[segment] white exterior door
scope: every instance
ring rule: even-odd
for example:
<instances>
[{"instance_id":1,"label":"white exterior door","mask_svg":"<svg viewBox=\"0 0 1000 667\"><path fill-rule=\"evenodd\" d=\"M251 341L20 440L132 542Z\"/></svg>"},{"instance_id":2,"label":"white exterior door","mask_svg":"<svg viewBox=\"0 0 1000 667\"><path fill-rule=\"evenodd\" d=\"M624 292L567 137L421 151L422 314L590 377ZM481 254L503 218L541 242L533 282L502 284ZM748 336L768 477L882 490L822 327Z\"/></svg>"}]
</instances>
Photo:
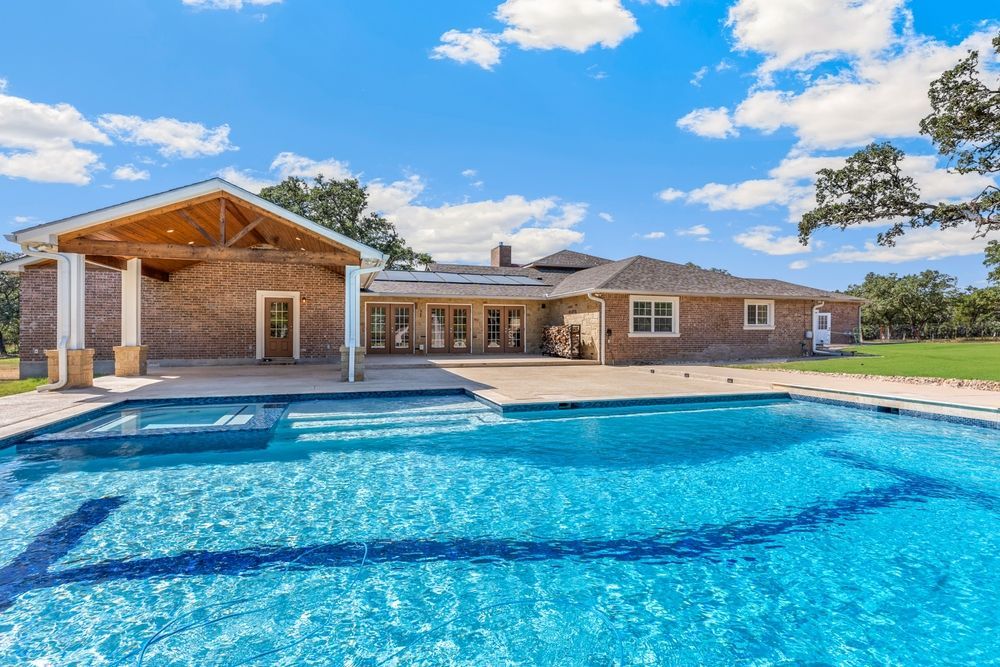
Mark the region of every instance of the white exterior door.
<instances>
[{"instance_id":1,"label":"white exterior door","mask_svg":"<svg viewBox=\"0 0 1000 667\"><path fill-rule=\"evenodd\" d=\"M831 313L815 313L814 331L815 343L818 346L829 346L831 339Z\"/></svg>"}]
</instances>

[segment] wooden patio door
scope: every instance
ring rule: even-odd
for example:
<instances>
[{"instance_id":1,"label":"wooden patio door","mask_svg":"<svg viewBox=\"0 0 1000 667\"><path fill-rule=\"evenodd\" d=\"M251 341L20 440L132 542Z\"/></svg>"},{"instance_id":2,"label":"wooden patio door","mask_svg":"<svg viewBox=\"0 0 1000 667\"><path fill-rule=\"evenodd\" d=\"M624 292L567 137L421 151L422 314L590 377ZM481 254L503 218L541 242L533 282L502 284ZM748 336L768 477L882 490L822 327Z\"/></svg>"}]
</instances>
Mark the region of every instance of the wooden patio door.
<instances>
[{"instance_id":1,"label":"wooden patio door","mask_svg":"<svg viewBox=\"0 0 1000 667\"><path fill-rule=\"evenodd\" d=\"M471 326L471 309L466 306L455 306L433 305L428 307L428 329L427 336L429 353L468 353L471 348L469 338L469 334Z\"/></svg>"},{"instance_id":2,"label":"wooden patio door","mask_svg":"<svg viewBox=\"0 0 1000 667\"><path fill-rule=\"evenodd\" d=\"M264 302L264 337L265 341L264 350L264 358L292 358L294 354L293 343L293 301L289 298L266 298Z\"/></svg>"},{"instance_id":3,"label":"wooden patio door","mask_svg":"<svg viewBox=\"0 0 1000 667\"><path fill-rule=\"evenodd\" d=\"M525 351L525 323L525 310L523 306L486 306L484 325L485 329L484 348L487 353L519 353Z\"/></svg>"},{"instance_id":4,"label":"wooden patio door","mask_svg":"<svg viewBox=\"0 0 1000 667\"><path fill-rule=\"evenodd\" d=\"M413 335L413 307L408 304L369 304L367 308L367 353L381 354L386 353L412 353Z\"/></svg>"}]
</instances>

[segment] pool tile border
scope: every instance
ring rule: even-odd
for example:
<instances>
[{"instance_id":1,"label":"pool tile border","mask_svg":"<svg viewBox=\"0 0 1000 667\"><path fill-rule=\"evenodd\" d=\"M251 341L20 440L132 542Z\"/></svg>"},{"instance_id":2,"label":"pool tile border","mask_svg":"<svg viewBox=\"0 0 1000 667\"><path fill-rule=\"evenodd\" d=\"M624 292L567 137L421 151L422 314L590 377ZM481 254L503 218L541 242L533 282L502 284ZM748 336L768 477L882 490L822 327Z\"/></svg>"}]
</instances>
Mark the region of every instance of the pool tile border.
<instances>
[{"instance_id":1,"label":"pool tile border","mask_svg":"<svg viewBox=\"0 0 1000 667\"><path fill-rule=\"evenodd\" d=\"M663 405L677 405L697 403L714 403L790 399L790 394L785 391L733 393L726 394L686 395L624 399L590 399L582 400L500 404L480 396L473 395L476 399L502 414L528 412L633 407L641 407Z\"/></svg>"},{"instance_id":2,"label":"pool tile border","mask_svg":"<svg viewBox=\"0 0 1000 667\"><path fill-rule=\"evenodd\" d=\"M954 424L996 430L1000 430L1000 421L955 415L901 407L888 407L875 403L871 403L803 394L790 391L789 395L792 400L802 401L849 408L878 413L888 413L894 416L900 416L946 422ZM894 402L905 402L905 399L893 399Z\"/></svg>"},{"instance_id":3,"label":"pool tile border","mask_svg":"<svg viewBox=\"0 0 1000 667\"><path fill-rule=\"evenodd\" d=\"M333 401L372 398L402 398L410 396L464 396L483 404L499 414L590 409L755 401L783 399L818 403L874 412L887 412L885 406L861 401L815 396L788 390L718 394L532 402L500 404L462 386L426 389L274 394L256 394L232 396L127 399L17 434L0 439L0 450L32 440L40 445L52 442L67 442L66 438L49 437L59 431L91 420L107 412L144 406L191 405L214 405L252 402L282 404L265 410L247 425L239 427L205 427L171 430L169 434L188 435L211 433L264 432L273 428L288 405L293 402L327 400ZM902 407L891 407L890 411L895 415L939 421L1000 431L1000 421L990 420ZM85 436L72 439L110 440L118 436ZM877 397L884 401L907 403L903 398ZM875 397L859 395L858 399ZM167 435L161 432L150 435Z\"/></svg>"}]
</instances>

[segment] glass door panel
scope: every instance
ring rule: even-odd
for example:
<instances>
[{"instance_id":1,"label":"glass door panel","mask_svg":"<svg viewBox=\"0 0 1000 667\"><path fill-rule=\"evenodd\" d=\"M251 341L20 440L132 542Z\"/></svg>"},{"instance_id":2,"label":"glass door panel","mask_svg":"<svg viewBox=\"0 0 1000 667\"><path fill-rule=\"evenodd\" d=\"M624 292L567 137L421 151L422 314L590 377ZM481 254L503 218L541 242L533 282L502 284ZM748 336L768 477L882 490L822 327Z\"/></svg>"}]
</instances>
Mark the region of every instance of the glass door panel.
<instances>
[{"instance_id":1,"label":"glass door panel","mask_svg":"<svg viewBox=\"0 0 1000 667\"><path fill-rule=\"evenodd\" d=\"M451 346L453 351L466 351L469 347L469 325L470 313L468 308L456 308L452 308L452 327L451 336L452 342Z\"/></svg>"},{"instance_id":2,"label":"glass door panel","mask_svg":"<svg viewBox=\"0 0 1000 667\"><path fill-rule=\"evenodd\" d=\"M503 309L499 307L487 307L485 314L485 347L486 351L502 351L503 347L503 341L502 328L503 320L502 313Z\"/></svg>"},{"instance_id":3,"label":"glass door panel","mask_svg":"<svg viewBox=\"0 0 1000 667\"><path fill-rule=\"evenodd\" d=\"M385 352L387 348L387 307L382 305L375 305L370 307L369 315L368 338L368 347L371 352Z\"/></svg>"},{"instance_id":4,"label":"glass door panel","mask_svg":"<svg viewBox=\"0 0 1000 667\"><path fill-rule=\"evenodd\" d=\"M447 317L448 309L445 307L431 307L429 310L429 347L431 351L446 351L448 346L447 343Z\"/></svg>"},{"instance_id":5,"label":"glass door panel","mask_svg":"<svg viewBox=\"0 0 1000 667\"><path fill-rule=\"evenodd\" d=\"M395 306L393 309L393 351L398 352L406 352L410 350L412 311L410 306Z\"/></svg>"},{"instance_id":6,"label":"glass door panel","mask_svg":"<svg viewBox=\"0 0 1000 667\"><path fill-rule=\"evenodd\" d=\"M523 309L518 306L513 308L506 308L506 324L505 351L510 352L518 352L522 351L523 345Z\"/></svg>"}]
</instances>

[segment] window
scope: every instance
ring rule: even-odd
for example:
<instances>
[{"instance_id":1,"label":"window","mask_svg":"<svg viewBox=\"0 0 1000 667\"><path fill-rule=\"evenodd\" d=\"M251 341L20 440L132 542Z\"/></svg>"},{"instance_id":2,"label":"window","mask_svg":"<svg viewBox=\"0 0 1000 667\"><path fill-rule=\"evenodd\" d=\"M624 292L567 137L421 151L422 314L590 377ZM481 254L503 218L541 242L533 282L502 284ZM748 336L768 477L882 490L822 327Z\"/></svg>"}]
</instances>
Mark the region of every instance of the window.
<instances>
[{"instance_id":1,"label":"window","mask_svg":"<svg viewBox=\"0 0 1000 667\"><path fill-rule=\"evenodd\" d=\"M745 300L744 305L744 329L774 329L774 301L768 300Z\"/></svg>"},{"instance_id":2,"label":"window","mask_svg":"<svg viewBox=\"0 0 1000 667\"><path fill-rule=\"evenodd\" d=\"M674 297L660 297L656 298L638 297L633 296L630 300L631 307L630 328L629 334L633 336L679 336L678 317L678 299Z\"/></svg>"}]
</instances>

